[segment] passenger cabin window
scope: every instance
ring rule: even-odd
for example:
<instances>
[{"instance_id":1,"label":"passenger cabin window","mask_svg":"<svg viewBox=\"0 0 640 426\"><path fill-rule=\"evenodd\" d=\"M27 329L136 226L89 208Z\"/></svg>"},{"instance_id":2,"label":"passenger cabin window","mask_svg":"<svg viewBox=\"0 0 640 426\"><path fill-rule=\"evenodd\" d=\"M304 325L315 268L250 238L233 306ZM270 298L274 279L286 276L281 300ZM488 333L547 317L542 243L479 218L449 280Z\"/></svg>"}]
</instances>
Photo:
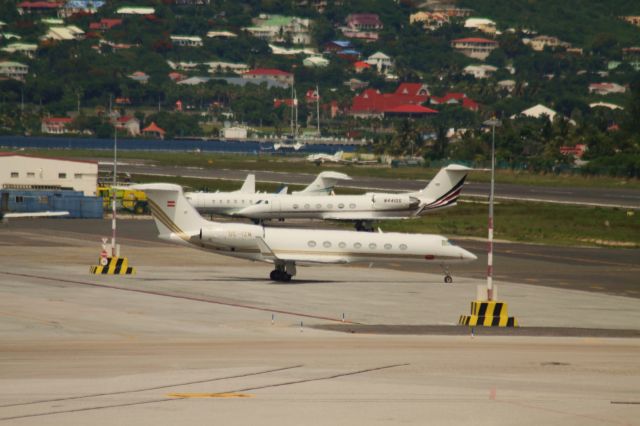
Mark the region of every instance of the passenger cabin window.
<instances>
[{"instance_id":1,"label":"passenger cabin window","mask_svg":"<svg viewBox=\"0 0 640 426\"><path fill-rule=\"evenodd\" d=\"M312 240L308 241L308 246L313 248L314 247L316 246L316 242Z\"/></svg>"},{"instance_id":2,"label":"passenger cabin window","mask_svg":"<svg viewBox=\"0 0 640 426\"><path fill-rule=\"evenodd\" d=\"M376 249L377 247L376 243L370 243L369 246L370 249Z\"/></svg>"},{"instance_id":3,"label":"passenger cabin window","mask_svg":"<svg viewBox=\"0 0 640 426\"><path fill-rule=\"evenodd\" d=\"M33 172L28 172L27 175L28 178L35 178L35 173Z\"/></svg>"},{"instance_id":4,"label":"passenger cabin window","mask_svg":"<svg viewBox=\"0 0 640 426\"><path fill-rule=\"evenodd\" d=\"M299 205L297 204L293 204L293 209L298 209L299 207Z\"/></svg>"},{"instance_id":5,"label":"passenger cabin window","mask_svg":"<svg viewBox=\"0 0 640 426\"><path fill-rule=\"evenodd\" d=\"M304 207L306 209L310 209L310 204L305 204Z\"/></svg>"},{"instance_id":6,"label":"passenger cabin window","mask_svg":"<svg viewBox=\"0 0 640 426\"><path fill-rule=\"evenodd\" d=\"M392 245L388 243L384 245L384 247L386 250L390 250L392 249Z\"/></svg>"},{"instance_id":7,"label":"passenger cabin window","mask_svg":"<svg viewBox=\"0 0 640 426\"><path fill-rule=\"evenodd\" d=\"M74 176L75 179L82 179L83 175L80 173L75 173Z\"/></svg>"},{"instance_id":8,"label":"passenger cabin window","mask_svg":"<svg viewBox=\"0 0 640 426\"><path fill-rule=\"evenodd\" d=\"M16 196L15 198L15 202L18 203L23 203L24 201L24 200L23 196Z\"/></svg>"},{"instance_id":9,"label":"passenger cabin window","mask_svg":"<svg viewBox=\"0 0 640 426\"><path fill-rule=\"evenodd\" d=\"M11 172L11 178L19 178L19 172Z\"/></svg>"},{"instance_id":10,"label":"passenger cabin window","mask_svg":"<svg viewBox=\"0 0 640 426\"><path fill-rule=\"evenodd\" d=\"M344 207L344 204L340 203L339 205L338 203L338 208L341 209L345 208Z\"/></svg>"},{"instance_id":11,"label":"passenger cabin window","mask_svg":"<svg viewBox=\"0 0 640 426\"><path fill-rule=\"evenodd\" d=\"M327 206L328 209L332 209L333 208L333 204L329 203Z\"/></svg>"},{"instance_id":12,"label":"passenger cabin window","mask_svg":"<svg viewBox=\"0 0 640 426\"><path fill-rule=\"evenodd\" d=\"M66 173L59 173L58 176L59 179L66 179L67 176Z\"/></svg>"},{"instance_id":13,"label":"passenger cabin window","mask_svg":"<svg viewBox=\"0 0 640 426\"><path fill-rule=\"evenodd\" d=\"M344 242L340 242L339 245L340 248L344 249L346 247L346 243Z\"/></svg>"},{"instance_id":14,"label":"passenger cabin window","mask_svg":"<svg viewBox=\"0 0 640 426\"><path fill-rule=\"evenodd\" d=\"M332 246L331 242L327 241L323 242L323 247L328 248L330 248Z\"/></svg>"},{"instance_id":15,"label":"passenger cabin window","mask_svg":"<svg viewBox=\"0 0 640 426\"><path fill-rule=\"evenodd\" d=\"M348 206L352 209L355 209L356 208L356 204L352 203Z\"/></svg>"},{"instance_id":16,"label":"passenger cabin window","mask_svg":"<svg viewBox=\"0 0 640 426\"><path fill-rule=\"evenodd\" d=\"M407 245L405 244L400 244L399 246L400 250L407 250Z\"/></svg>"},{"instance_id":17,"label":"passenger cabin window","mask_svg":"<svg viewBox=\"0 0 640 426\"><path fill-rule=\"evenodd\" d=\"M321 203L320 205L319 203L315 205L316 209L321 209Z\"/></svg>"},{"instance_id":18,"label":"passenger cabin window","mask_svg":"<svg viewBox=\"0 0 640 426\"><path fill-rule=\"evenodd\" d=\"M358 242L354 244L354 248L359 249L362 247L362 244Z\"/></svg>"}]
</instances>

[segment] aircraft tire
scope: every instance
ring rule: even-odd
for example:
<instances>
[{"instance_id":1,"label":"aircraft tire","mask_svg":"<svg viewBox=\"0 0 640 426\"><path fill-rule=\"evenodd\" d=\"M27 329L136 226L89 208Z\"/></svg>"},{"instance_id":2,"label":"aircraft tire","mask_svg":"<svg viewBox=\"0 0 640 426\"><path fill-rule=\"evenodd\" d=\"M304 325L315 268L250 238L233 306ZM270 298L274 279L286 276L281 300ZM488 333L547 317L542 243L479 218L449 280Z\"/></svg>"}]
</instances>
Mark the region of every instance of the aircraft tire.
<instances>
[{"instance_id":1,"label":"aircraft tire","mask_svg":"<svg viewBox=\"0 0 640 426\"><path fill-rule=\"evenodd\" d=\"M449 275L448 275L444 277L444 282L448 284L452 283L452 281L453 281L451 276Z\"/></svg>"}]
</instances>

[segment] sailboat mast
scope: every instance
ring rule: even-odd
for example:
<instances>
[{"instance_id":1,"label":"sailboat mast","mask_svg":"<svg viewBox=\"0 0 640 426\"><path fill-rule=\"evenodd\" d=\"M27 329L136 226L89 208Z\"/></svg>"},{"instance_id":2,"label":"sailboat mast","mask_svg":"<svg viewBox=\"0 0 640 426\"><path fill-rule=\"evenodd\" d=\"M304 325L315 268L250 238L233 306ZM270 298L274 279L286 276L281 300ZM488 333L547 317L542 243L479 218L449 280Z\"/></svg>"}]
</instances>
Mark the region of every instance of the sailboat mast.
<instances>
[{"instance_id":1,"label":"sailboat mast","mask_svg":"<svg viewBox=\"0 0 640 426\"><path fill-rule=\"evenodd\" d=\"M320 86L316 85L316 99L317 127L317 136L319 137L321 136L320 127L320 100L319 87Z\"/></svg>"}]
</instances>

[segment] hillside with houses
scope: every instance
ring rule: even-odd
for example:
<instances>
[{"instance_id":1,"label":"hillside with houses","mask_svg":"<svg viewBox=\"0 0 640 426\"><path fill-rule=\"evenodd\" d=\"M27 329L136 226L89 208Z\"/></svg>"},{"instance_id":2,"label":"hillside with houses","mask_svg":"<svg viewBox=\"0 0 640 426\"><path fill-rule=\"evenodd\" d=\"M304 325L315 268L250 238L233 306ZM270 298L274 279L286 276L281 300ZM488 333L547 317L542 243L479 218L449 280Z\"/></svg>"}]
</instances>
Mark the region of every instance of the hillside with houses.
<instances>
[{"instance_id":1,"label":"hillside with houses","mask_svg":"<svg viewBox=\"0 0 640 426\"><path fill-rule=\"evenodd\" d=\"M451 158L482 164L487 158L487 130L483 123L493 116L503 123L496 140L501 165L545 171L578 166L589 172L638 176L640 169L640 3L613 1L605 8L594 0L582 0L573 8L546 0L528 1L461 0L457 1L326 0L252 1L181 0L132 2L92 0L26 1L0 0L0 135L88 135L110 138L114 128L123 136L135 138L224 137L242 128L250 139L310 135L368 141L363 149L393 155L421 155L431 162Z\"/></svg>"}]
</instances>

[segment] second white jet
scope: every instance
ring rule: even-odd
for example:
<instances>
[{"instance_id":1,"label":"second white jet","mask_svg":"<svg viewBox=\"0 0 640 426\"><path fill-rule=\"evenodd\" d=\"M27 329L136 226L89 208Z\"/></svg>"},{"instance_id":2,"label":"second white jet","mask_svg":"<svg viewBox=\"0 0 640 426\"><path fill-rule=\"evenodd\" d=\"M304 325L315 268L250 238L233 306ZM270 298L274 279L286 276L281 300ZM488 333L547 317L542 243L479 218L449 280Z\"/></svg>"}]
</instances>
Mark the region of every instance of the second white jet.
<instances>
[{"instance_id":1,"label":"second white jet","mask_svg":"<svg viewBox=\"0 0 640 426\"><path fill-rule=\"evenodd\" d=\"M417 192L405 193L367 193L363 195L319 195L311 198L294 194L286 196L276 196L267 194L254 200L250 205L235 211L234 215L255 220L296 218L353 221L357 230L372 230L371 221L413 218L438 209L455 206L470 168L453 164L441 169L425 188ZM202 209L202 200L190 199L197 209Z\"/></svg>"}]
</instances>

